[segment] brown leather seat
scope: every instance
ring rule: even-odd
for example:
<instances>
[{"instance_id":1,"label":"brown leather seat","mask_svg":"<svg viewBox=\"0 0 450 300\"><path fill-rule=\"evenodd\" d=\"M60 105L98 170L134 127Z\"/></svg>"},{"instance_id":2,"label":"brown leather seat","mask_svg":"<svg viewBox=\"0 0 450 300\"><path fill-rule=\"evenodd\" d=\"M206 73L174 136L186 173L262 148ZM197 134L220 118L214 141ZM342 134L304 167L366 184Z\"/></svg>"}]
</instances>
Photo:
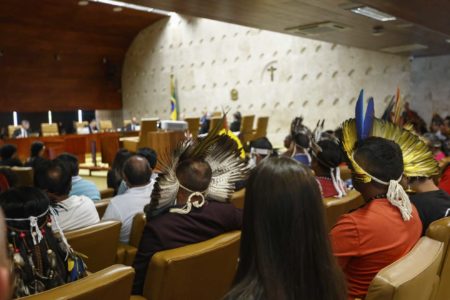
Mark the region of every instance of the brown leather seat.
<instances>
[{"instance_id":1,"label":"brown leather seat","mask_svg":"<svg viewBox=\"0 0 450 300\"><path fill-rule=\"evenodd\" d=\"M431 223L426 233L427 236L431 238L439 241L444 243L444 251L443 260L438 272L438 274L440 277L440 282L439 286L437 290L437 295L436 300L446 300L450 299L450 249L449 245L450 237L450 217L446 217Z\"/></svg>"},{"instance_id":2,"label":"brown leather seat","mask_svg":"<svg viewBox=\"0 0 450 300\"><path fill-rule=\"evenodd\" d=\"M145 147L149 147L147 139L147 136L148 132L152 132L157 131L157 126L158 118L153 118L149 119L142 119L140 125L140 129L139 136L137 137L131 137L121 138L122 143L124 148L132 152L136 152L138 148Z\"/></svg>"},{"instance_id":3,"label":"brown leather seat","mask_svg":"<svg viewBox=\"0 0 450 300\"><path fill-rule=\"evenodd\" d=\"M133 219L130 235L129 243L127 244L120 243L117 254L117 258L116 262L130 266L133 264L139 245L140 241L146 222L146 217L144 211L135 215Z\"/></svg>"},{"instance_id":4,"label":"brown leather seat","mask_svg":"<svg viewBox=\"0 0 450 300\"><path fill-rule=\"evenodd\" d=\"M247 115L242 117L240 132L239 136L243 145L245 146L246 145L248 141L250 141L253 135L253 127L255 116L256 115Z\"/></svg>"},{"instance_id":5,"label":"brown leather seat","mask_svg":"<svg viewBox=\"0 0 450 300\"><path fill-rule=\"evenodd\" d=\"M59 135L59 131L58 126L56 123L41 123L41 132L43 137L50 136L57 136Z\"/></svg>"},{"instance_id":6,"label":"brown leather seat","mask_svg":"<svg viewBox=\"0 0 450 300\"><path fill-rule=\"evenodd\" d=\"M239 253L240 231L233 231L203 242L165 251L158 252L153 256L148 270L144 287L144 297L150 300L183 299L202 300L221 299L229 289L235 274Z\"/></svg>"},{"instance_id":7,"label":"brown leather seat","mask_svg":"<svg viewBox=\"0 0 450 300\"><path fill-rule=\"evenodd\" d=\"M199 131L200 127L200 118L198 117L191 117L183 119L188 123L188 129L194 139L196 139L198 136Z\"/></svg>"},{"instance_id":8,"label":"brown leather seat","mask_svg":"<svg viewBox=\"0 0 450 300\"><path fill-rule=\"evenodd\" d=\"M34 184L34 178L33 180L34 173L32 168L30 167L12 167L11 170L13 172L17 175L17 186L33 186Z\"/></svg>"},{"instance_id":9,"label":"brown leather seat","mask_svg":"<svg viewBox=\"0 0 450 300\"><path fill-rule=\"evenodd\" d=\"M74 250L87 256L85 262L90 272L96 272L115 264L116 254L119 242L119 238L121 226L121 221L103 221L96 224L79 229L65 232L65 235L69 243Z\"/></svg>"},{"instance_id":10,"label":"brown leather seat","mask_svg":"<svg viewBox=\"0 0 450 300\"><path fill-rule=\"evenodd\" d=\"M359 207L365 203L360 193L355 190L350 190L347 195L341 198L324 198L323 201L326 210L326 214L327 228L330 230L336 223L340 216L346 213Z\"/></svg>"},{"instance_id":11,"label":"brown leather seat","mask_svg":"<svg viewBox=\"0 0 450 300\"><path fill-rule=\"evenodd\" d=\"M267 133L267 132L269 117L265 116L266 117L258 117L257 122L256 128L251 138L251 140L255 140L261 138L266 137Z\"/></svg>"},{"instance_id":12,"label":"brown leather seat","mask_svg":"<svg viewBox=\"0 0 450 300\"><path fill-rule=\"evenodd\" d=\"M384 268L378 273L371 283L365 300L432 300L439 280L437 273L442 260L444 244L440 242L426 237L422 237L411 251L399 260Z\"/></svg>"},{"instance_id":13,"label":"brown leather seat","mask_svg":"<svg viewBox=\"0 0 450 300\"><path fill-rule=\"evenodd\" d=\"M245 194L245 188L235 192L232 194L230 202L237 208L243 209L244 208Z\"/></svg>"},{"instance_id":14,"label":"brown leather seat","mask_svg":"<svg viewBox=\"0 0 450 300\"><path fill-rule=\"evenodd\" d=\"M96 202L95 201L95 206L99 215L100 219L102 218L110 202L110 198L106 198L108 199L103 199Z\"/></svg>"},{"instance_id":15,"label":"brown leather seat","mask_svg":"<svg viewBox=\"0 0 450 300\"><path fill-rule=\"evenodd\" d=\"M101 199L110 198L114 196L114 189L112 188L105 188L107 189L100 190L100 195Z\"/></svg>"},{"instance_id":16,"label":"brown leather seat","mask_svg":"<svg viewBox=\"0 0 450 300\"><path fill-rule=\"evenodd\" d=\"M52 300L56 299L61 300L69 299L76 300L93 300L112 299L116 300L143 299L142 297L130 296L132 283L134 278L134 270L133 268L121 265L114 265L97 272L77 281L63 285L53 289L34 295L19 299L30 300Z\"/></svg>"}]
</instances>

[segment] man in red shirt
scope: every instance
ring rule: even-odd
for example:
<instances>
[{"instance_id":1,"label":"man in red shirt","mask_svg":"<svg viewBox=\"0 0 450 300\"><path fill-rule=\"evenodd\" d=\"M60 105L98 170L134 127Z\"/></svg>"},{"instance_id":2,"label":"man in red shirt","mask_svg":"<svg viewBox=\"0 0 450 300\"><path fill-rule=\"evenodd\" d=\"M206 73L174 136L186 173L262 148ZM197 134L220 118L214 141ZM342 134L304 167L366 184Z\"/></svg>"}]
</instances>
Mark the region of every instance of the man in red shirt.
<instances>
[{"instance_id":1,"label":"man in red shirt","mask_svg":"<svg viewBox=\"0 0 450 300\"><path fill-rule=\"evenodd\" d=\"M372 280L380 270L403 256L411 250L421 235L422 225L416 208L412 206L407 195L400 184L404 168L401 148L395 142L379 137L370 137L357 142L352 151L348 152L352 173L353 185L362 195L366 203L363 207L341 217L331 231L330 235L334 253L347 278L349 299L364 298ZM344 137L344 149L346 142Z\"/></svg>"}]
</instances>

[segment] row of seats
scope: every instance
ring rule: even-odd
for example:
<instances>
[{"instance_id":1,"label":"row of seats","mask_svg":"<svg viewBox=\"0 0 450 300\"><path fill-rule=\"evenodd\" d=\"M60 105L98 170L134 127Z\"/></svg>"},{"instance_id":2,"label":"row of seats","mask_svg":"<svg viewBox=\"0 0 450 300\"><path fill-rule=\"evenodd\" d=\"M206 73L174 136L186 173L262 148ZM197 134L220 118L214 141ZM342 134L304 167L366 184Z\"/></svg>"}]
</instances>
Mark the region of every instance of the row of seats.
<instances>
[{"instance_id":1,"label":"row of seats","mask_svg":"<svg viewBox=\"0 0 450 300\"><path fill-rule=\"evenodd\" d=\"M220 299L230 287L236 270L239 252L240 232L236 231L221 235L208 241L156 253L150 263L144 288L144 298L135 296L130 298L131 284L134 272L132 268L120 265L113 265L97 271L86 278L25 299L91 299L101 297L97 299L157 299L161 300L170 299ZM370 285L366 300L439 300L450 299L450 287L446 284L450 275L450 250L449 246L450 232L450 217L433 222L429 229L426 236L421 238L412 250L404 257L381 270L374 279ZM78 245L74 245L74 249L83 252L84 249L77 249ZM72 237L69 233L69 242L73 243ZM96 241L97 246L102 243Z\"/></svg>"}]
</instances>

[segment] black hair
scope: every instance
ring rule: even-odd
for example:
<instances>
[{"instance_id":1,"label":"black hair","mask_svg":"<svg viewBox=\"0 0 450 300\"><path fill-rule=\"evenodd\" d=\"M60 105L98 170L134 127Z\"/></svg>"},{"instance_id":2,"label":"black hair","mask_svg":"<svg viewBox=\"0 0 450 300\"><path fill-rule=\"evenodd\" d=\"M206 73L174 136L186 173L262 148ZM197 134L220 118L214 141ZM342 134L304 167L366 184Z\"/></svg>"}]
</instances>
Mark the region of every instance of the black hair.
<instances>
[{"instance_id":1,"label":"black hair","mask_svg":"<svg viewBox=\"0 0 450 300\"><path fill-rule=\"evenodd\" d=\"M257 139L250 142L250 148L255 148L262 149L273 150L273 146L272 144L267 137L264 137Z\"/></svg>"},{"instance_id":2,"label":"black hair","mask_svg":"<svg viewBox=\"0 0 450 300\"><path fill-rule=\"evenodd\" d=\"M343 154L339 145L334 142L330 140L322 140L317 143L321 150L315 157L320 166L328 170L332 168L337 168L343 160Z\"/></svg>"},{"instance_id":3,"label":"black hair","mask_svg":"<svg viewBox=\"0 0 450 300\"><path fill-rule=\"evenodd\" d=\"M148 184L152 175L152 171L148 162L144 157L138 155L134 155L127 159L123 167L123 174L126 179L131 186L140 186Z\"/></svg>"},{"instance_id":4,"label":"black hair","mask_svg":"<svg viewBox=\"0 0 450 300\"><path fill-rule=\"evenodd\" d=\"M77 176L79 173L79 169L78 158L75 156L69 153L62 153L64 154L60 154L57 158L59 160L63 163L65 164L71 175L72 176Z\"/></svg>"},{"instance_id":5,"label":"black hair","mask_svg":"<svg viewBox=\"0 0 450 300\"><path fill-rule=\"evenodd\" d=\"M107 186L114 189L115 193L116 194L121 183L123 179L123 166L126 160L134 154L132 153L126 149L123 148L118 150L114 158L111 168L112 169L108 171L107 178Z\"/></svg>"},{"instance_id":6,"label":"black hair","mask_svg":"<svg viewBox=\"0 0 450 300\"><path fill-rule=\"evenodd\" d=\"M0 156L2 160L6 160L11 159L16 152L17 152L17 148L15 145L9 144L4 144L0 149Z\"/></svg>"},{"instance_id":7,"label":"black hair","mask_svg":"<svg viewBox=\"0 0 450 300\"><path fill-rule=\"evenodd\" d=\"M50 161L46 161L38 165L34 172L34 185L50 194L53 194L57 196L64 196L69 194L71 187L71 175L69 170L63 162L57 159L55 159Z\"/></svg>"},{"instance_id":8,"label":"black hair","mask_svg":"<svg viewBox=\"0 0 450 300\"><path fill-rule=\"evenodd\" d=\"M20 254L23 265L19 267L14 263L14 274L19 284L15 287L14 298L26 296L47 290L66 283L67 279L67 270L64 261L66 255L60 246L58 241L51 228L51 220L48 213L37 219L38 225L43 237L39 244L33 246L32 232L30 230L30 220L7 220L8 232L8 241L10 245L10 256ZM34 187L17 187L0 194L0 205L4 212L6 218L10 218L14 219L21 218L37 217L43 214L48 210L50 202L45 193ZM50 249L55 254L53 262L48 252ZM35 269L30 265L30 259L32 259ZM48 276L52 271L53 277ZM35 275L37 272L42 276ZM13 261L17 261L16 256Z\"/></svg>"},{"instance_id":9,"label":"black hair","mask_svg":"<svg viewBox=\"0 0 450 300\"><path fill-rule=\"evenodd\" d=\"M30 157L33 158L39 156L40 151L45 147L44 143L40 141L35 141L31 144L30 151Z\"/></svg>"},{"instance_id":10,"label":"black hair","mask_svg":"<svg viewBox=\"0 0 450 300\"><path fill-rule=\"evenodd\" d=\"M183 161L177 166L176 171L176 175L180 183L185 187L193 191L197 191L201 192L207 189L211 181L212 175L212 171L210 165L205 161L201 159L195 159L191 158Z\"/></svg>"},{"instance_id":11,"label":"black hair","mask_svg":"<svg viewBox=\"0 0 450 300\"><path fill-rule=\"evenodd\" d=\"M402 152L400 146L394 142L380 137L369 137L367 139L357 142L354 156L357 163L367 172L371 175L383 181L388 182L391 180L397 180L402 175L404 167Z\"/></svg>"},{"instance_id":12,"label":"black hair","mask_svg":"<svg viewBox=\"0 0 450 300\"><path fill-rule=\"evenodd\" d=\"M345 282L332 254L325 223L323 206L319 186L311 171L305 166L288 157L279 157L266 160L257 166L250 175L246 189L240 251L240 260L233 288L224 299L301 299L346 300Z\"/></svg>"},{"instance_id":13,"label":"black hair","mask_svg":"<svg viewBox=\"0 0 450 300\"><path fill-rule=\"evenodd\" d=\"M308 135L303 133L296 133L293 137L293 142L294 140L295 144L303 148L309 148L310 144L310 139Z\"/></svg>"},{"instance_id":14,"label":"black hair","mask_svg":"<svg viewBox=\"0 0 450 300\"><path fill-rule=\"evenodd\" d=\"M137 150L136 154L141 156L145 158L148 162L151 168L153 169L156 167L157 161L157 154L155 150L151 148L147 147L142 147Z\"/></svg>"}]
</instances>

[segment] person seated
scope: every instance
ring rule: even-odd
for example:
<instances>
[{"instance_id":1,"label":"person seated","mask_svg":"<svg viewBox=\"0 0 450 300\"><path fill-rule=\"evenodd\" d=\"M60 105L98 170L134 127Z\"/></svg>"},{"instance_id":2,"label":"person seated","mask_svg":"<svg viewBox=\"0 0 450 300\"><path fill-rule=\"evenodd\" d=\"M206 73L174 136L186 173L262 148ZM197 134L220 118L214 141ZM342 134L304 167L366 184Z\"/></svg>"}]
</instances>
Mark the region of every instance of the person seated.
<instances>
[{"instance_id":1,"label":"person seated","mask_svg":"<svg viewBox=\"0 0 450 300\"><path fill-rule=\"evenodd\" d=\"M288 150L284 155L289 156L301 163L306 164L304 165L310 166L311 162L311 158L308 152L311 142L311 131L307 127L303 125L303 117L297 117L292 121L291 126L291 133L292 141L290 146Z\"/></svg>"},{"instance_id":2,"label":"person seated","mask_svg":"<svg viewBox=\"0 0 450 300\"><path fill-rule=\"evenodd\" d=\"M11 295L13 286L12 279L10 275L11 265L7 255L7 250L6 233L7 231L3 214L2 210L0 208L0 300L9 300Z\"/></svg>"},{"instance_id":3,"label":"person seated","mask_svg":"<svg viewBox=\"0 0 450 300\"><path fill-rule=\"evenodd\" d=\"M88 130L90 134L95 133L99 132L98 131L98 128L96 119L92 119L89 123L87 127L88 127Z\"/></svg>"},{"instance_id":4,"label":"person seated","mask_svg":"<svg viewBox=\"0 0 450 300\"><path fill-rule=\"evenodd\" d=\"M354 188L360 192L366 204L352 212L343 215L332 229L330 235L334 254L337 259L347 278L349 299L359 298L364 299L371 281L380 270L397 260L409 252L420 238L422 231L422 225L416 208L411 204L407 195L400 184L404 168L402 150L395 142L379 137L369 137L358 141L355 146L349 134L344 134L343 145L350 162ZM355 130L356 126L347 126L344 122L344 132Z\"/></svg>"},{"instance_id":5,"label":"person seated","mask_svg":"<svg viewBox=\"0 0 450 300\"><path fill-rule=\"evenodd\" d=\"M100 193L96 185L91 181L82 178L79 174L79 167L78 158L71 154L67 153L63 153L56 158L63 162L66 166L70 173L72 177L71 182L71 188L69 196L85 196L95 202L101 199Z\"/></svg>"},{"instance_id":6,"label":"person seated","mask_svg":"<svg viewBox=\"0 0 450 300\"><path fill-rule=\"evenodd\" d=\"M320 185L323 198L336 197L343 197L346 193L345 185L341 179L339 166L343 159L341 150L338 144L331 140L322 140L317 143L318 147L317 151L312 151L312 160L311 167L315 174L316 178Z\"/></svg>"},{"instance_id":7,"label":"person seated","mask_svg":"<svg viewBox=\"0 0 450 300\"><path fill-rule=\"evenodd\" d=\"M200 135L205 134L206 134L209 132L210 124L211 115L210 113L206 113L201 117L200 122L200 128L199 133Z\"/></svg>"},{"instance_id":8,"label":"person seated","mask_svg":"<svg viewBox=\"0 0 450 300\"><path fill-rule=\"evenodd\" d=\"M272 143L271 143L267 137L262 137L249 143L250 149L250 160L249 164L252 166L256 166L257 165L266 158L278 155L276 151L274 151Z\"/></svg>"},{"instance_id":9,"label":"person seated","mask_svg":"<svg viewBox=\"0 0 450 300\"><path fill-rule=\"evenodd\" d=\"M442 173L441 177L439 181L438 187L443 190L450 194L450 163L446 162L442 167Z\"/></svg>"},{"instance_id":10,"label":"person seated","mask_svg":"<svg viewBox=\"0 0 450 300\"><path fill-rule=\"evenodd\" d=\"M69 195L71 188L71 176L70 172L62 161L56 159L42 164L34 172L34 185L46 192L57 213L54 217L55 221L53 229L56 230L56 221L63 231L72 230L88 226L99 222L99 216L95 206L92 200L85 196Z\"/></svg>"},{"instance_id":11,"label":"person seated","mask_svg":"<svg viewBox=\"0 0 450 300\"><path fill-rule=\"evenodd\" d=\"M114 158L111 168L107 173L107 187L110 188L114 189L114 194L115 196L118 192L119 187L123 179L122 174L123 165L126 160L133 155L132 154L132 153L126 149L119 149Z\"/></svg>"},{"instance_id":12,"label":"person seated","mask_svg":"<svg viewBox=\"0 0 450 300\"><path fill-rule=\"evenodd\" d=\"M132 117L131 122L125 126L125 131L137 131L139 130L139 126L140 126L139 122L138 122L136 117Z\"/></svg>"},{"instance_id":13,"label":"person seated","mask_svg":"<svg viewBox=\"0 0 450 300\"><path fill-rule=\"evenodd\" d=\"M18 175L9 168L0 168L0 192L5 191L10 188L16 186L18 182Z\"/></svg>"},{"instance_id":14,"label":"person seated","mask_svg":"<svg viewBox=\"0 0 450 300\"><path fill-rule=\"evenodd\" d=\"M13 166L21 167L23 166L22 162L18 159L17 148L15 145L9 144L4 144L0 149L0 166L4 166L15 167Z\"/></svg>"},{"instance_id":15,"label":"person seated","mask_svg":"<svg viewBox=\"0 0 450 300\"><path fill-rule=\"evenodd\" d=\"M239 132L241 127L242 116L240 112L238 111L233 114L233 120L230 125L230 130L233 132Z\"/></svg>"},{"instance_id":16,"label":"person seated","mask_svg":"<svg viewBox=\"0 0 450 300\"><path fill-rule=\"evenodd\" d=\"M284 144L285 149L289 149L291 146L292 142L292 138L291 134L289 134L284 138L283 142L283 146Z\"/></svg>"},{"instance_id":17,"label":"person seated","mask_svg":"<svg viewBox=\"0 0 450 300\"><path fill-rule=\"evenodd\" d=\"M157 164L157 155L156 151L150 148L146 147L142 147L137 150L136 154L145 158L148 162L152 171L154 170ZM127 191L128 187L125 180L123 179L120 184L117 193L117 195L121 195L125 193ZM155 181L158 175L158 174L152 172L151 176L151 180Z\"/></svg>"},{"instance_id":18,"label":"person seated","mask_svg":"<svg viewBox=\"0 0 450 300\"><path fill-rule=\"evenodd\" d=\"M12 137L15 138L25 138L29 137L31 133L30 130L30 124L28 120L22 120L20 128L16 129L13 133Z\"/></svg>"},{"instance_id":19,"label":"person seated","mask_svg":"<svg viewBox=\"0 0 450 300\"><path fill-rule=\"evenodd\" d=\"M39 164L46 160L47 159L43 158L45 151L45 146L43 142L39 141L35 141L31 144L30 151L30 156L27 161L26 160L25 166L35 168L37 164Z\"/></svg>"},{"instance_id":20,"label":"person seated","mask_svg":"<svg viewBox=\"0 0 450 300\"><path fill-rule=\"evenodd\" d=\"M143 212L144 208L149 202L152 191L153 190L154 180L151 180L152 170L148 162L145 158L138 155L134 155L125 162L123 170L124 179L128 187L124 194L118 195L112 198L103 216L102 220L118 220L122 222L120 237L120 242L128 244L129 238L134 216L139 212Z\"/></svg>"},{"instance_id":21,"label":"person seated","mask_svg":"<svg viewBox=\"0 0 450 300\"><path fill-rule=\"evenodd\" d=\"M236 208L229 202L236 181L245 179L247 172L246 163L239 158L240 152L235 142L226 135L211 134L203 140L196 144L191 141L182 145L174 153L172 160L158 177L151 198L150 204L145 207L147 221L133 266L136 272L133 288L133 294L141 294L142 292L148 266L152 257L156 252L179 247L207 240L226 232L241 229L242 211Z\"/></svg>"},{"instance_id":22,"label":"person seated","mask_svg":"<svg viewBox=\"0 0 450 300\"><path fill-rule=\"evenodd\" d=\"M38 293L84 277L86 273L83 261L75 255L63 236L57 236L53 233L52 228L50 201L45 193L34 187L17 187L0 194L0 206L4 211L7 227L8 245L8 252L12 263L13 279L11 283L14 298L22 297ZM0 278L3 276L0 271Z\"/></svg>"},{"instance_id":23,"label":"person seated","mask_svg":"<svg viewBox=\"0 0 450 300\"><path fill-rule=\"evenodd\" d=\"M450 216L450 195L445 191L436 186L432 178L426 177L413 177L408 179L408 183L410 187L415 193L410 196L411 201L416 207L423 225L422 235L425 235L426 231L431 223L439 219ZM440 171L436 168L437 173Z\"/></svg>"},{"instance_id":24,"label":"person seated","mask_svg":"<svg viewBox=\"0 0 450 300\"><path fill-rule=\"evenodd\" d=\"M266 159L254 169L248 180L245 198L245 206L242 229L239 264L233 286L224 299L229 300L242 299L301 299L342 300L346 299L345 281L333 257L326 230L320 191L314 176L306 166L286 157Z\"/></svg>"}]
</instances>

